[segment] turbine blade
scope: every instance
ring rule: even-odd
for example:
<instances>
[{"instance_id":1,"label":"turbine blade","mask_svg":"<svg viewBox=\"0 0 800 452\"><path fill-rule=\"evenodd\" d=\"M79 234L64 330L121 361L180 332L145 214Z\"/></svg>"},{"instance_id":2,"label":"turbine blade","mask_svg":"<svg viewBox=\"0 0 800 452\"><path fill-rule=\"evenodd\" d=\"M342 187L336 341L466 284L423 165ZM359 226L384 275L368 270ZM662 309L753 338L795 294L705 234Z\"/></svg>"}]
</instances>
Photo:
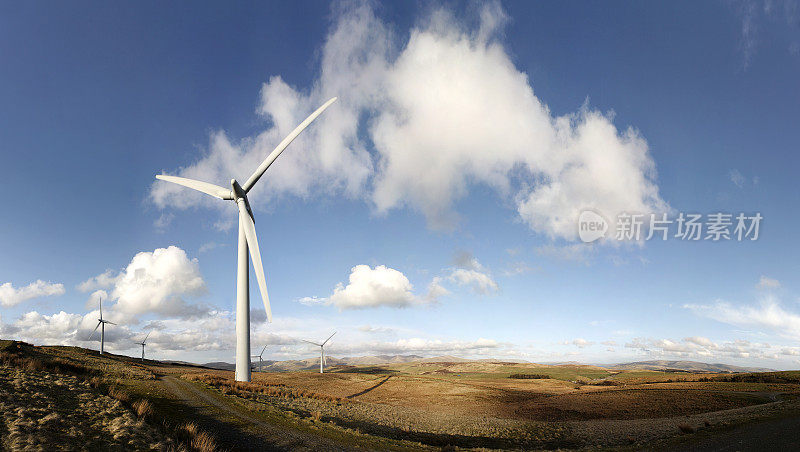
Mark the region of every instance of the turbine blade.
<instances>
[{"instance_id":1,"label":"turbine blade","mask_svg":"<svg viewBox=\"0 0 800 452\"><path fill-rule=\"evenodd\" d=\"M272 320L272 316L267 289L260 252L253 220L248 211L246 206L246 202L237 202L240 213L240 222L243 226L250 254L253 264L261 294L268 320L271 324Z\"/></svg>"},{"instance_id":2,"label":"turbine blade","mask_svg":"<svg viewBox=\"0 0 800 452\"><path fill-rule=\"evenodd\" d=\"M322 343L323 347L336 333L335 331L331 336Z\"/></svg>"},{"instance_id":3,"label":"turbine blade","mask_svg":"<svg viewBox=\"0 0 800 452\"><path fill-rule=\"evenodd\" d=\"M118 324L108 321L104 321L104 323L107 323L112 325L116 325Z\"/></svg>"},{"instance_id":4,"label":"turbine blade","mask_svg":"<svg viewBox=\"0 0 800 452\"><path fill-rule=\"evenodd\" d=\"M268 168L291 142L326 109L339 98L335 97L329 100L310 115L287 136L277 146L267 157L245 183L242 187L248 193L250 190Z\"/></svg>"},{"instance_id":5,"label":"turbine blade","mask_svg":"<svg viewBox=\"0 0 800 452\"><path fill-rule=\"evenodd\" d=\"M144 346L144 344L149 336L149 334L152 332L148 332L144 339L142 343Z\"/></svg>"},{"instance_id":6,"label":"turbine blade","mask_svg":"<svg viewBox=\"0 0 800 452\"><path fill-rule=\"evenodd\" d=\"M90 335L87 340L90 340L99 327L101 323L102 322L98 322L98 323L93 331Z\"/></svg>"},{"instance_id":7,"label":"turbine blade","mask_svg":"<svg viewBox=\"0 0 800 452\"><path fill-rule=\"evenodd\" d=\"M320 346L322 345L311 341L305 340L300 340L307 343L312 344L316 346Z\"/></svg>"},{"instance_id":8,"label":"turbine blade","mask_svg":"<svg viewBox=\"0 0 800 452\"><path fill-rule=\"evenodd\" d=\"M99 307L100 321L102 321L102 299L100 296L99 301Z\"/></svg>"},{"instance_id":9,"label":"turbine blade","mask_svg":"<svg viewBox=\"0 0 800 452\"><path fill-rule=\"evenodd\" d=\"M231 190L209 183L181 177L164 175L156 175L156 179L167 181L199 191L224 200L232 200L233 198Z\"/></svg>"},{"instance_id":10,"label":"turbine blade","mask_svg":"<svg viewBox=\"0 0 800 452\"><path fill-rule=\"evenodd\" d=\"M260 358L262 356L264 352L267 347L267 345L265 345L263 349L262 348L262 352L259 355Z\"/></svg>"}]
</instances>

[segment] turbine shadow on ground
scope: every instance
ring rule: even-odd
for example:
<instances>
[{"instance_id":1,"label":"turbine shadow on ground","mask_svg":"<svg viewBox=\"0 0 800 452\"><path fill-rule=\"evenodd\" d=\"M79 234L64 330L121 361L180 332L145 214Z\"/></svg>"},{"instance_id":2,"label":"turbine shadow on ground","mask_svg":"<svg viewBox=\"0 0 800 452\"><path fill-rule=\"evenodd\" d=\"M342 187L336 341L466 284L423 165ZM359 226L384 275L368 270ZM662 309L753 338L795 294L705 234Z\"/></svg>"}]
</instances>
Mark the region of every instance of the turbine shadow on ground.
<instances>
[{"instance_id":1,"label":"turbine shadow on ground","mask_svg":"<svg viewBox=\"0 0 800 452\"><path fill-rule=\"evenodd\" d=\"M379 387L388 381L392 376L393 375L390 375L385 378L373 386L359 392L346 396L347 399L351 399L365 394Z\"/></svg>"}]
</instances>

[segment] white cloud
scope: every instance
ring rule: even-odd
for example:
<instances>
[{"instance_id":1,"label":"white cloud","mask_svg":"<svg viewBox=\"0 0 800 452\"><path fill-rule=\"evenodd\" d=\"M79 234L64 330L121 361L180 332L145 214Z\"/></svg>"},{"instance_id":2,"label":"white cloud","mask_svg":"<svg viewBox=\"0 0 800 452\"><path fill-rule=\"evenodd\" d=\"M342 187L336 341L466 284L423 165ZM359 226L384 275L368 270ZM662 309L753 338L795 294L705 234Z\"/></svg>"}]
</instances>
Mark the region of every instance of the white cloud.
<instances>
[{"instance_id":1,"label":"white cloud","mask_svg":"<svg viewBox=\"0 0 800 452\"><path fill-rule=\"evenodd\" d=\"M427 293L423 296L414 295L413 286L407 277L401 272L383 265L379 265L373 268L368 265L361 264L352 267L347 286L343 283L338 283L329 297L308 296L297 299L298 303L308 306L334 305L340 309L364 309L384 306L398 308L436 303L441 297L451 294L449 290L443 286L443 278L439 276L433 277L427 288Z\"/></svg>"},{"instance_id":2,"label":"white cloud","mask_svg":"<svg viewBox=\"0 0 800 452\"><path fill-rule=\"evenodd\" d=\"M112 288L116 283L119 277L113 270L109 269L103 273L88 279L77 286L78 290L82 292L88 292L100 289L105 289Z\"/></svg>"},{"instance_id":3,"label":"white cloud","mask_svg":"<svg viewBox=\"0 0 800 452\"><path fill-rule=\"evenodd\" d=\"M189 258L185 252L174 245L167 248L158 248L151 252L141 252L136 254L124 270L118 274L109 270L80 284L78 289L86 291L101 287L111 289L107 297L116 302L108 309L118 315L131 316L135 317L147 313L182 317L195 316L206 311L204 307L189 304L181 297L201 295L207 288L200 272L198 260Z\"/></svg>"},{"instance_id":4,"label":"white cloud","mask_svg":"<svg viewBox=\"0 0 800 452\"><path fill-rule=\"evenodd\" d=\"M0 304L4 307L10 307L15 306L25 301L36 298L48 296L54 296L63 295L65 291L63 284L47 282L41 280L37 280L24 287L16 288L9 282L0 285Z\"/></svg>"},{"instance_id":5,"label":"white cloud","mask_svg":"<svg viewBox=\"0 0 800 452\"><path fill-rule=\"evenodd\" d=\"M683 341L697 345L703 347L716 347L716 345L709 339L705 337L696 336L692 337L688 337L683 339Z\"/></svg>"},{"instance_id":6,"label":"white cloud","mask_svg":"<svg viewBox=\"0 0 800 452\"><path fill-rule=\"evenodd\" d=\"M96 333L90 342L89 338L97 324L98 311L94 311L84 315L69 313L63 311L50 315L44 315L35 311L31 311L24 314L12 323L0 325L3 336L26 341L36 344L52 344L89 346L100 339ZM122 343L131 337L130 329L123 325L114 325L106 327L105 336L105 344Z\"/></svg>"},{"instance_id":7,"label":"white cloud","mask_svg":"<svg viewBox=\"0 0 800 452\"><path fill-rule=\"evenodd\" d=\"M469 285L478 293L485 294L499 290L499 286L488 274L475 270L459 269L453 269L448 278L451 281L461 285Z\"/></svg>"},{"instance_id":8,"label":"white cloud","mask_svg":"<svg viewBox=\"0 0 800 452\"><path fill-rule=\"evenodd\" d=\"M394 333L396 330L393 328L381 326L363 325L358 328L359 331L367 333Z\"/></svg>"},{"instance_id":9,"label":"white cloud","mask_svg":"<svg viewBox=\"0 0 800 452\"><path fill-rule=\"evenodd\" d=\"M527 273L537 269L533 267L527 263L523 261L517 261L512 263L511 263L509 267L505 269L503 273L507 276L515 276Z\"/></svg>"},{"instance_id":10,"label":"white cloud","mask_svg":"<svg viewBox=\"0 0 800 452\"><path fill-rule=\"evenodd\" d=\"M223 247L226 245L219 243L213 242L209 242L201 245L198 250L198 253L202 254L221 247Z\"/></svg>"},{"instance_id":11,"label":"white cloud","mask_svg":"<svg viewBox=\"0 0 800 452\"><path fill-rule=\"evenodd\" d=\"M746 182L746 178L737 170L733 169L729 171L729 176L731 180L737 187L742 188Z\"/></svg>"},{"instance_id":12,"label":"white cloud","mask_svg":"<svg viewBox=\"0 0 800 452\"><path fill-rule=\"evenodd\" d=\"M456 340L447 341L435 339L415 338L400 339L396 341L382 342L367 341L363 342L345 343L340 342L331 347L332 352L343 354L419 354L423 355L442 354L478 354L495 352L506 345L490 339L480 338L474 341Z\"/></svg>"},{"instance_id":13,"label":"white cloud","mask_svg":"<svg viewBox=\"0 0 800 452\"><path fill-rule=\"evenodd\" d=\"M577 338L571 341L566 341L561 344L566 345L573 345L580 348L585 348L594 344L594 342L586 340L582 338Z\"/></svg>"},{"instance_id":14,"label":"white cloud","mask_svg":"<svg viewBox=\"0 0 800 452\"><path fill-rule=\"evenodd\" d=\"M761 298L758 305L735 306L722 300L710 305L700 305L688 304L683 306L699 315L732 325L765 329L790 338L800 338L800 315L786 310L782 307L774 296L769 295Z\"/></svg>"},{"instance_id":15,"label":"white cloud","mask_svg":"<svg viewBox=\"0 0 800 452\"><path fill-rule=\"evenodd\" d=\"M272 77L262 88L258 112L271 124L262 134L234 142L222 131L213 133L207 150L196 162L174 172L178 175L226 185L231 177L246 178L280 139L325 99L337 94L341 101L308 129L257 186L251 200L263 207L275 196L341 192L368 200L378 213L405 206L423 213L433 228L449 228L458 220L453 203L467 195L471 185L480 184L494 188L500 195L516 203L518 216L535 231L551 236L575 240L577 215L582 208L594 208L615 219L617 212L660 212L668 210L655 182L655 167L645 140L633 129L618 130L609 115L584 107L574 113L556 117L535 94L527 75L519 70L500 41L505 14L496 2L482 8L478 27L472 29L440 9L402 37L394 36L367 4L336 7L334 24L322 49L319 76L310 90L292 88L279 77ZM172 184L156 182L151 189L151 200L161 208L224 204Z\"/></svg>"},{"instance_id":16,"label":"white cloud","mask_svg":"<svg viewBox=\"0 0 800 452\"><path fill-rule=\"evenodd\" d=\"M742 18L741 31L741 40L740 44L743 55L743 64L744 70L748 68L756 52L758 28L756 21L757 9L755 3L750 1L740 2L739 11Z\"/></svg>"},{"instance_id":17,"label":"white cloud","mask_svg":"<svg viewBox=\"0 0 800 452\"><path fill-rule=\"evenodd\" d=\"M770 278L763 275L762 274L756 288L765 289L773 289L778 288L781 286L780 282L776 279Z\"/></svg>"},{"instance_id":18,"label":"white cloud","mask_svg":"<svg viewBox=\"0 0 800 452\"><path fill-rule=\"evenodd\" d=\"M374 269L367 265L357 265L351 269L351 273L349 277L349 282L346 286L339 282L329 298L330 303L341 309L359 309L383 306L396 307L394 308L405 307L425 302L413 294L413 286L405 275L400 271L381 265L375 267Z\"/></svg>"},{"instance_id":19,"label":"white cloud","mask_svg":"<svg viewBox=\"0 0 800 452\"><path fill-rule=\"evenodd\" d=\"M297 299L296 301L303 305L310 306L314 306L330 304L327 298L312 296L307 296Z\"/></svg>"},{"instance_id":20,"label":"white cloud","mask_svg":"<svg viewBox=\"0 0 800 452\"><path fill-rule=\"evenodd\" d=\"M171 224L174 218L174 215L170 213L162 213L159 218L154 221L154 226L157 231L162 232Z\"/></svg>"},{"instance_id":21,"label":"white cloud","mask_svg":"<svg viewBox=\"0 0 800 452\"><path fill-rule=\"evenodd\" d=\"M487 294L491 292L495 292L499 290L499 286L486 269L470 252L462 251L455 256L453 261L456 267L449 270L449 274L447 280L461 286L470 286L477 294ZM441 280L436 277L434 282L438 284Z\"/></svg>"},{"instance_id":22,"label":"white cloud","mask_svg":"<svg viewBox=\"0 0 800 452\"><path fill-rule=\"evenodd\" d=\"M450 291L442 285L442 277L437 276L432 279L431 283L429 283L426 298L429 301L436 301L442 297L450 294Z\"/></svg>"}]
</instances>

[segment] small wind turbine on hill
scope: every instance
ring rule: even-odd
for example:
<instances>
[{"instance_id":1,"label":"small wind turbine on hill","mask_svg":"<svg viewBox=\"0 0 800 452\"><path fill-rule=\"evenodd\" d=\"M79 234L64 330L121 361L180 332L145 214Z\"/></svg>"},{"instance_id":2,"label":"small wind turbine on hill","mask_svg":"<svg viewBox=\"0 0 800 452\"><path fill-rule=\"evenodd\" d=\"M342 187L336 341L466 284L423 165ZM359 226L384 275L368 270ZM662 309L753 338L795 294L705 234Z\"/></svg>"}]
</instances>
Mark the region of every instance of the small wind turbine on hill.
<instances>
[{"instance_id":1,"label":"small wind turbine on hill","mask_svg":"<svg viewBox=\"0 0 800 452\"><path fill-rule=\"evenodd\" d=\"M144 361L145 353L145 349L146 341L149 336L149 334L152 332L148 332L142 342L136 344L143 346L142 347L142 354L141 358L143 362Z\"/></svg>"},{"instance_id":2,"label":"small wind turbine on hill","mask_svg":"<svg viewBox=\"0 0 800 452\"><path fill-rule=\"evenodd\" d=\"M335 331L332 335L323 342L321 344L310 341L304 340L303 341L320 347L321 351L320 366L320 373L324 373L324 365L326 362L326 358L324 352L324 347L327 342L337 333Z\"/></svg>"},{"instance_id":3,"label":"small wind turbine on hill","mask_svg":"<svg viewBox=\"0 0 800 452\"><path fill-rule=\"evenodd\" d=\"M338 98L334 97L317 109L290 133L267 157L243 185L232 179L230 189L205 182L180 177L156 174L156 178L191 188L223 200L233 200L238 205L239 214L236 327L237 344L236 349L236 364L235 377L236 381L250 382L250 335L249 302L249 270L248 249L252 261L268 320L272 322L272 317L260 252L255 229L253 215L247 194L270 166L290 143L312 122Z\"/></svg>"},{"instance_id":4,"label":"small wind turbine on hill","mask_svg":"<svg viewBox=\"0 0 800 452\"><path fill-rule=\"evenodd\" d=\"M100 349L99 353L103 355L104 347L104 327L106 323L113 325L117 325L114 323L103 319L102 314L102 300L100 297L99 304L100 302L98 323L97 325L91 334L88 339L90 340L99 327L101 331L100 336Z\"/></svg>"},{"instance_id":5,"label":"small wind turbine on hill","mask_svg":"<svg viewBox=\"0 0 800 452\"><path fill-rule=\"evenodd\" d=\"M265 345L260 354L252 356L254 358L258 357L259 361L258 371L260 372L264 371L262 369L262 357L267 347L267 345Z\"/></svg>"}]
</instances>

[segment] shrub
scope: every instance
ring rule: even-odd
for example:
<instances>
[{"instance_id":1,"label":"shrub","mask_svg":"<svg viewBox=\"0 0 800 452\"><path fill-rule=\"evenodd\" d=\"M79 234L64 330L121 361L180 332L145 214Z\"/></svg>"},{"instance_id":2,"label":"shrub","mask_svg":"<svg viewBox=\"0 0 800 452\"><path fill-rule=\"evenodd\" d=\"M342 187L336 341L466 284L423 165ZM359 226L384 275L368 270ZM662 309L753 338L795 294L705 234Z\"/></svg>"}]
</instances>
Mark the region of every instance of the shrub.
<instances>
[{"instance_id":1,"label":"shrub","mask_svg":"<svg viewBox=\"0 0 800 452\"><path fill-rule=\"evenodd\" d=\"M540 374L526 374L519 373L515 374L511 374L508 378L517 379L550 379L550 375Z\"/></svg>"}]
</instances>

